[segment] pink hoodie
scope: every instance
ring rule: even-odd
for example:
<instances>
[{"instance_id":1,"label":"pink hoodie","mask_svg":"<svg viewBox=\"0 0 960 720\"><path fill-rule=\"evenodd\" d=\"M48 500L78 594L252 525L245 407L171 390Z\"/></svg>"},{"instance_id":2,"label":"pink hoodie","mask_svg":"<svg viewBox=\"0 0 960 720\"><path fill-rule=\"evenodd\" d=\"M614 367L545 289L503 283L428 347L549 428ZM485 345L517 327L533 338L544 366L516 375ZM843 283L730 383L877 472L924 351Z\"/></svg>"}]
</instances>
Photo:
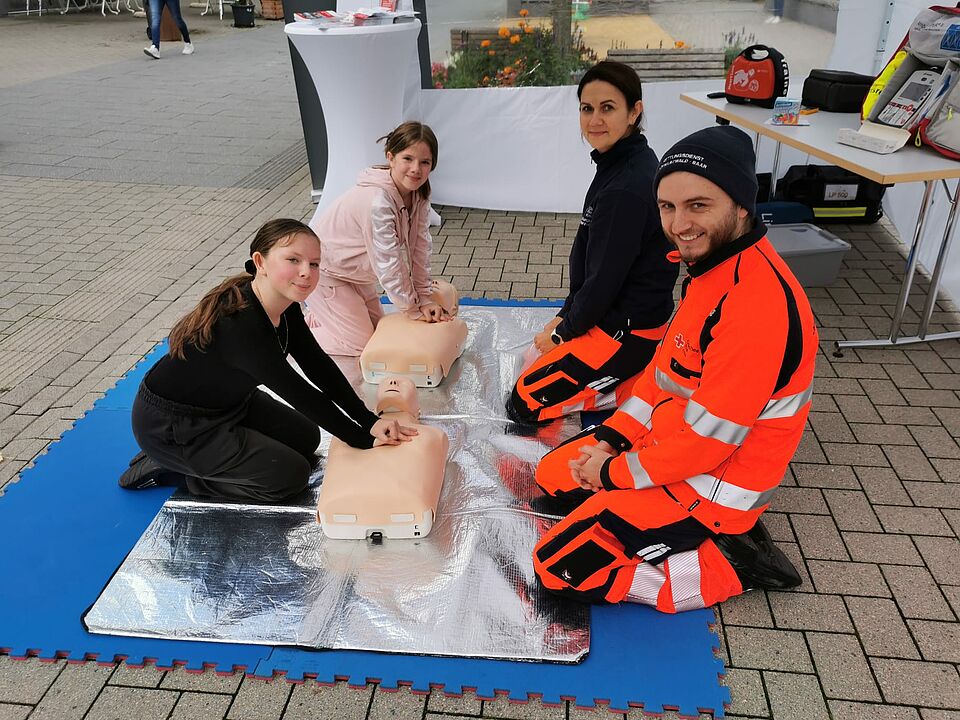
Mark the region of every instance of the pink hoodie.
<instances>
[{"instance_id":1,"label":"pink hoodie","mask_svg":"<svg viewBox=\"0 0 960 720\"><path fill-rule=\"evenodd\" d=\"M342 281L361 285L379 282L393 304L412 315L419 316L419 306L427 302L431 293L430 258L432 242L428 227L430 203L415 192L412 209L408 212L387 168L370 168L361 172L356 186L339 198L310 224L321 240L321 273ZM317 290L307 300L308 307Z\"/></svg>"}]
</instances>

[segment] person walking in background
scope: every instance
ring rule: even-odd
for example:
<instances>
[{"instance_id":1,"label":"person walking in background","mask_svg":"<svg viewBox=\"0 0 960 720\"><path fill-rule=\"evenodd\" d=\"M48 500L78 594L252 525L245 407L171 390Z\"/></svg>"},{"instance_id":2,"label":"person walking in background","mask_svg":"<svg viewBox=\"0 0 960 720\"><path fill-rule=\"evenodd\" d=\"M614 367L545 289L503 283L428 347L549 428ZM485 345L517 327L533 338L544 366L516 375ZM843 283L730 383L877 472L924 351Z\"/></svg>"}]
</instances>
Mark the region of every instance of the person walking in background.
<instances>
[{"instance_id":1,"label":"person walking in background","mask_svg":"<svg viewBox=\"0 0 960 720\"><path fill-rule=\"evenodd\" d=\"M775 24L781 22L784 12L784 0L773 0L772 5L772 15L765 20L765 23L770 24Z\"/></svg>"},{"instance_id":2,"label":"person walking in background","mask_svg":"<svg viewBox=\"0 0 960 720\"><path fill-rule=\"evenodd\" d=\"M182 15L179 0L149 0L149 12L150 33L152 44L143 50L145 54L154 59L160 59L160 27L162 12L165 5L169 7L172 17L182 36L184 44L182 54L187 55L193 54L194 47L190 40L189 31Z\"/></svg>"}]
</instances>

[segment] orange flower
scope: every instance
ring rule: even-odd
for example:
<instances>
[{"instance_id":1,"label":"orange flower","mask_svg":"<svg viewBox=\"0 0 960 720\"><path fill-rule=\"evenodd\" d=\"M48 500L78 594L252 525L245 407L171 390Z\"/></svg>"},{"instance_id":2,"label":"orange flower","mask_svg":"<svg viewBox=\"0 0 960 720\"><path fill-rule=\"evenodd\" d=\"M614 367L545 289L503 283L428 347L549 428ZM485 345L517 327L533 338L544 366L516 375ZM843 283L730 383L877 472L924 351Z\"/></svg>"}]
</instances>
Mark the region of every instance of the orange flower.
<instances>
[{"instance_id":1,"label":"orange flower","mask_svg":"<svg viewBox=\"0 0 960 720\"><path fill-rule=\"evenodd\" d=\"M511 44L515 44L519 43L521 39L519 35L512 35L510 38L510 42Z\"/></svg>"},{"instance_id":2,"label":"orange flower","mask_svg":"<svg viewBox=\"0 0 960 720\"><path fill-rule=\"evenodd\" d=\"M522 29L525 27L526 27L527 23L522 20L518 22L518 25L521 30Z\"/></svg>"},{"instance_id":3,"label":"orange flower","mask_svg":"<svg viewBox=\"0 0 960 720\"><path fill-rule=\"evenodd\" d=\"M504 67L503 72L505 75L509 75L513 73L515 71L514 70L513 66L508 66Z\"/></svg>"},{"instance_id":4,"label":"orange flower","mask_svg":"<svg viewBox=\"0 0 960 720\"><path fill-rule=\"evenodd\" d=\"M481 40L480 47L482 48L486 48L490 46L491 45L491 41L487 39L486 39L482 41Z\"/></svg>"},{"instance_id":5,"label":"orange flower","mask_svg":"<svg viewBox=\"0 0 960 720\"><path fill-rule=\"evenodd\" d=\"M524 32L528 34L532 34L535 30L530 26L528 25L524 27Z\"/></svg>"},{"instance_id":6,"label":"orange flower","mask_svg":"<svg viewBox=\"0 0 960 720\"><path fill-rule=\"evenodd\" d=\"M496 53L496 51L494 50L489 50L488 53L489 56L494 56Z\"/></svg>"},{"instance_id":7,"label":"orange flower","mask_svg":"<svg viewBox=\"0 0 960 720\"><path fill-rule=\"evenodd\" d=\"M507 38L511 34L509 29L505 26L501 26L498 30L498 35L503 38Z\"/></svg>"},{"instance_id":8,"label":"orange flower","mask_svg":"<svg viewBox=\"0 0 960 720\"><path fill-rule=\"evenodd\" d=\"M519 15L522 17L527 17L529 14L529 10L524 8L519 11Z\"/></svg>"},{"instance_id":9,"label":"orange flower","mask_svg":"<svg viewBox=\"0 0 960 720\"><path fill-rule=\"evenodd\" d=\"M681 40L677 40L679 41L675 41L675 48L677 49L681 49L685 47L685 42Z\"/></svg>"},{"instance_id":10,"label":"orange flower","mask_svg":"<svg viewBox=\"0 0 960 720\"><path fill-rule=\"evenodd\" d=\"M482 83L485 85L489 83L490 77L485 75L482 79Z\"/></svg>"}]
</instances>

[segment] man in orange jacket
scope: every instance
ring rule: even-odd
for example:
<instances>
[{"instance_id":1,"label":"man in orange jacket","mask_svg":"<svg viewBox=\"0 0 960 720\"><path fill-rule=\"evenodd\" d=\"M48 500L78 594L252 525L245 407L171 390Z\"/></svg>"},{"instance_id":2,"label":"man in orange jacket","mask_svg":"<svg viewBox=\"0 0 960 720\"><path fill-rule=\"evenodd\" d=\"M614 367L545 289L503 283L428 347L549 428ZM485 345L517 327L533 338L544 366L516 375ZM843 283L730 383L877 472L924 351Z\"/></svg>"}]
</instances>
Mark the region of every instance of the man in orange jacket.
<instances>
[{"instance_id":1,"label":"man in orange jacket","mask_svg":"<svg viewBox=\"0 0 960 720\"><path fill-rule=\"evenodd\" d=\"M676 248L670 255L688 265L681 301L655 357L634 386L632 395L607 421L555 449L539 463L536 482L553 499L580 504L542 538L534 552L534 568L546 589L591 601L636 601L670 612L712 605L753 586L784 587L799 584L799 577L758 521L783 477L800 440L809 410L818 337L810 304L797 280L766 238L766 228L754 213L757 185L753 147L748 135L730 126L717 126L696 132L676 144L661 160L654 183L664 233Z\"/></svg>"}]
</instances>

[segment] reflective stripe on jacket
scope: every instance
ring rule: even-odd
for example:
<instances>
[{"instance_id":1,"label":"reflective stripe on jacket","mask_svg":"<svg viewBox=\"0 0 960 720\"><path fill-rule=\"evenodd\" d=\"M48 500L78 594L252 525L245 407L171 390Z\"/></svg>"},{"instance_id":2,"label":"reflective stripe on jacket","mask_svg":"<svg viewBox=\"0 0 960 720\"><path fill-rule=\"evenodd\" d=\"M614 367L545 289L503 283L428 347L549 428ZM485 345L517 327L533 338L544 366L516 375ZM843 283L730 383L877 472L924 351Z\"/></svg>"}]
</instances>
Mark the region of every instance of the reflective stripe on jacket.
<instances>
[{"instance_id":1,"label":"reflective stripe on jacket","mask_svg":"<svg viewBox=\"0 0 960 720\"><path fill-rule=\"evenodd\" d=\"M818 337L811 308L802 287L765 237L766 228L756 220L757 228L690 267L681 302L653 361L635 385L631 396L605 424L605 430L596 435L627 451L606 463L600 476L607 489L664 487L699 520L716 532L739 533L748 530L767 505L799 443L809 410Z\"/></svg>"}]
</instances>

